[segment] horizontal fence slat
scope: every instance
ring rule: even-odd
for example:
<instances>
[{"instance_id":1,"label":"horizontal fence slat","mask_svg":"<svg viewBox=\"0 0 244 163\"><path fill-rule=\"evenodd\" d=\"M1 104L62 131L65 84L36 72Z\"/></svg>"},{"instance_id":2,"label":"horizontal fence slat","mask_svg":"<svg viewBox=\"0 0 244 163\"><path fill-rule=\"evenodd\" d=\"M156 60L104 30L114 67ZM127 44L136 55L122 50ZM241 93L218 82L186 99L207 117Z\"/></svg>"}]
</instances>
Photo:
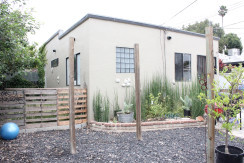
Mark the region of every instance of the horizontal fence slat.
<instances>
[{"instance_id":1,"label":"horizontal fence slat","mask_svg":"<svg viewBox=\"0 0 244 163\"><path fill-rule=\"evenodd\" d=\"M60 96L62 95L58 96L58 99L69 99L69 96L68 95L64 96ZM75 95L74 97L75 99L79 98L83 98L87 96L81 95Z\"/></svg>"},{"instance_id":2,"label":"horizontal fence slat","mask_svg":"<svg viewBox=\"0 0 244 163\"><path fill-rule=\"evenodd\" d=\"M26 101L26 105L34 105L37 104L35 105L46 104L55 104L58 102L55 100L51 101Z\"/></svg>"},{"instance_id":3,"label":"horizontal fence slat","mask_svg":"<svg viewBox=\"0 0 244 163\"><path fill-rule=\"evenodd\" d=\"M45 112L41 113L26 113L26 117L29 118L27 117L41 116L46 116L57 115L57 113L55 112Z\"/></svg>"},{"instance_id":4,"label":"horizontal fence slat","mask_svg":"<svg viewBox=\"0 0 244 163\"><path fill-rule=\"evenodd\" d=\"M86 118L88 116L86 115L75 115L75 119L80 118ZM69 119L69 116L59 116L58 119L59 120L65 119Z\"/></svg>"},{"instance_id":5,"label":"horizontal fence slat","mask_svg":"<svg viewBox=\"0 0 244 163\"><path fill-rule=\"evenodd\" d=\"M2 125L6 123L11 122L15 123L19 126L24 126L25 125L24 120L6 120L4 121L0 121L0 125Z\"/></svg>"},{"instance_id":6,"label":"horizontal fence slat","mask_svg":"<svg viewBox=\"0 0 244 163\"><path fill-rule=\"evenodd\" d=\"M53 89L49 90L26 90L25 89L24 94L28 95L29 94L36 94L34 95L40 94L44 94L42 95L47 94L57 94L57 90Z\"/></svg>"},{"instance_id":7,"label":"horizontal fence slat","mask_svg":"<svg viewBox=\"0 0 244 163\"><path fill-rule=\"evenodd\" d=\"M26 95L25 100L56 100L57 98L57 96L27 96Z\"/></svg>"},{"instance_id":8,"label":"horizontal fence slat","mask_svg":"<svg viewBox=\"0 0 244 163\"><path fill-rule=\"evenodd\" d=\"M22 109L6 109L4 110L0 109L0 113L11 113L9 114L19 112L24 112L24 111L23 107Z\"/></svg>"},{"instance_id":9,"label":"horizontal fence slat","mask_svg":"<svg viewBox=\"0 0 244 163\"><path fill-rule=\"evenodd\" d=\"M0 108L10 108L15 107L20 108L24 107L24 104L14 103L16 104L5 104L7 103L3 104L0 103Z\"/></svg>"},{"instance_id":10,"label":"horizontal fence slat","mask_svg":"<svg viewBox=\"0 0 244 163\"><path fill-rule=\"evenodd\" d=\"M59 110L58 115L67 114L70 112L68 111L60 111ZM83 110L76 110L75 113L83 113L88 111L85 109Z\"/></svg>"},{"instance_id":11,"label":"horizontal fence slat","mask_svg":"<svg viewBox=\"0 0 244 163\"><path fill-rule=\"evenodd\" d=\"M56 105L52 105L54 106L42 106L42 108L38 107L26 107L26 111L48 111L57 110L57 109Z\"/></svg>"},{"instance_id":12,"label":"horizontal fence slat","mask_svg":"<svg viewBox=\"0 0 244 163\"><path fill-rule=\"evenodd\" d=\"M40 118L38 119L26 119L26 122L36 122L49 121L53 121L58 119L56 118L41 118L43 119Z\"/></svg>"},{"instance_id":13,"label":"horizontal fence slat","mask_svg":"<svg viewBox=\"0 0 244 163\"><path fill-rule=\"evenodd\" d=\"M24 114L3 114L5 115L1 115L0 119L5 119L18 118L24 118Z\"/></svg>"}]
</instances>

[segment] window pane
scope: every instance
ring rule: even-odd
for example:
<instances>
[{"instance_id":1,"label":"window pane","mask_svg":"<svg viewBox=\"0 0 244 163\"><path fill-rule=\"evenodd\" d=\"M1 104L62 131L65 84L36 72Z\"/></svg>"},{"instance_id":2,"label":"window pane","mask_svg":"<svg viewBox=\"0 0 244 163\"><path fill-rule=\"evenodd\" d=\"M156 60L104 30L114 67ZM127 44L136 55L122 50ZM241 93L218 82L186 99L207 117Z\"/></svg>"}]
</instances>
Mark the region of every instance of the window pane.
<instances>
[{"instance_id":1,"label":"window pane","mask_svg":"<svg viewBox=\"0 0 244 163\"><path fill-rule=\"evenodd\" d=\"M125 53L129 53L129 49L127 48L125 48Z\"/></svg>"},{"instance_id":2,"label":"window pane","mask_svg":"<svg viewBox=\"0 0 244 163\"><path fill-rule=\"evenodd\" d=\"M125 68L125 64L123 63L121 63L121 68Z\"/></svg>"},{"instance_id":3,"label":"window pane","mask_svg":"<svg viewBox=\"0 0 244 163\"><path fill-rule=\"evenodd\" d=\"M120 63L116 63L116 68L120 68L121 67Z\"/></svg>"},{"instance_id":4,"label":"window pane","mask_svg":"<svg viewBox=\"0 0 244 163\"><path fill-rule=\"evenodd\" d=\"M134 54L132 54L134 53L130 54L130 58L134 58Z\"/></svg>"},{"instance_id":5,"label":"window pane","mask_svg":"<svg viewBox=\"0 0 244 163\"><path fill-rule=\"evenodd\" d=\"M116 57L120 57L121 56L120 53L116 53Z\"/></svg>"},{"instance_id":6,"label":"window pane","mask_svg":"<svg viewBox=\"0 0 244 163\"><path fill-rule=\"evenodd\" d=\"M204 74L206 74L206 56L202 56L198 55L197 58L197 73L199 77Z\"/></svg>"},{"instance_id":7,"label":"window pane","mask_svg":"<svg viewBox=\"0 0 244 163\"><path fill-rule=\"evenodd\" d=\"M123 58L125 57L125 54L123 53L121 53L120 57Z\"/></svg>"},{"instance_id":8,"label":"window pane","mask_svg":"<svg viewBox=\"0 0 244 163\"><path fill-rule=\"evenodd\" d=\"M116 58L116 62L120 62L120 58Z\"/></svg>"},{"instance_id":9,"label":"window pane","mask_svg":"<svg viewBox=\"0 0 244 163\"><path fill-rule=\"evenodd\" d=\"M129 60L130 59L125 59L125 63L130 63Z\"/></svg>"},{"instance_id":10,"label":"window pane","mask_svg":"<svg viewBox=\"0 0 244 163\"><path fill-rule=\"evenodd\" d=\"M120 68L116 68L116 72L119 73L120 73Z\"/></svg>"},{"instance_id":11,"label":"window pane","mask_svg":"<svg viewBox=\"0 0 244 163\"><path fill-rule=\"evenodd\" d=\"M183 73L184 81L188 81L191 80L191 55L189 54L184 54L183 57Z\"/></svg>"},{"instance_id":12,"label":"window pane","mask_svg":"<svg viewBox=\"0 0 244 163\"><path fill-rule=\"evenodd\" d=\"M134 53L134 49L132 47L130 50L130 53Z\"/></svg>"},{"instance_id":13,"label":"window pane","mask_svg":"<svg viewBox=\"0 0 244 163\"><path fill-rule=\"evenodd\" d=\"M130 64L130 68L134 68L134 64Z\"/></svg>"},{"instance_id":14,"label":"window pane","mask_svg":"<svg viewBox=\"0 0 244 163\"><path fill-rule=\"evenodd\" d=\"M130 68L130 64L126 64L126 68Z\"/></svg>"},{"instance_id":15,"label":"window pane","mask_svg":"<svg viewBox=\"0 0 244 163\"><path fill-rule=\"evenodd\" d=\"M191 79L191 71L189 70L185 70L183 71L184 81L190 81Z\"/></svg>"},{"instance_id":16,"label":"window pane","mask_svg":"<svg viewBox=\"0 0 244 163\"><path fill-rule=\"evenodd\" d=\"M129 58L129 54L126 53L125 56L125 58Z\"/></svg>"},{"instance_id":17,"label":"window pane","mask_svg":"<svg viewBox=\"0 0 244 163\"><path fill-rule=\"evenodd\" d=\"M183 54L181 53L175 53L175 80L178 81L182 81L183 77Z\"/></svg>"},{"instance_id":18,"label":"window pane","mask_svg":"<svg viewBox=\"0 0 244 163\"><path fill-rule=\"evenodd\" d=\"M126 73L129 73L130 72L129 67L127 70L126 68Z\"/></svg>"},{"instance_id":19,"label":"window pane","mask_svg":"<svg viewBox=\"0 0 244 163\"><path fill-rule=\"evenodd\" d=\"M130 71L132 73L134 73L134 68L131 68Z\"/></svg>"},{"instance_id":20,"label":"window pane","mask_svg":"<svg viewBox=\"0 0 244 163\"><path fill-rule=\"evenodd\" d=\"M66 58L66 85L69 85L69 58Z\"/></svg>"},{"instance_id":21,"label":"window pane","mask_svg":"<svg viewBox=\"0 0 244 163\"><path fill-rule=\"evenodd\" d=\"M121 73L125 73L125 68L121 68Z\"/></svg>"},{"instance_id":22,"label":"window pane","mask_svg":"<svg viewBox=\"0 0 244 163\"><path fill-rule=\"evenodd\" d=\"M123 58L121 58L121 63L125 63L125 59Z\"/></svg>"},{"instance_id":23,"label":"window pane","mask_svg":"<svg viewBox=\"0 0 244 163\"><path fill-rule=\"evenodd\" d=\"M130 59L130 63L134 63L134 59Z\"/></svg>"},{"instance_id":24,"label":"window pane","mask_svg":"<svg viewBox=\"0 0 244 163\"><path fill-rule=\"evenodd\" d=\"M77 85L80 85L81 84L80 81L81 83L80 79L81 81L80 76L80 56L78 53L76 58L77 64L77 72L76 70L77 74Z\"/></svg>"},{"instance_id":25,"label":"window pane","mask_svg":"<svg viewBox=\"0 0 244 163\"><path fill-rule=\"evenodd\" d=\"M120 52L124 53L124 48L120 48Z\"/></svg>"},{"instance_id":26,"label":"window pane","mask_svg":"<svg viewBox=\"0 0 244 163\"><path fill-rule=\"evenodd\" d=\"M116 52L120 52L120 48L116 47Z\"/></svg>"}]
</instances>

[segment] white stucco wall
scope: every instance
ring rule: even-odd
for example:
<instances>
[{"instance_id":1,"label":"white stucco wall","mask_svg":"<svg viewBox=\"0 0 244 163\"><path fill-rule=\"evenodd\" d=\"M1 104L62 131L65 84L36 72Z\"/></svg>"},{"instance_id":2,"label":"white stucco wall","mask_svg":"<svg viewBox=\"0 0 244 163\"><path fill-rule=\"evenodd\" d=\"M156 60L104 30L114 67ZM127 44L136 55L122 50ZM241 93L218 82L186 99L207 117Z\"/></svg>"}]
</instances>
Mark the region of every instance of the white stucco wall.
<instances>
[{"instance_id":1,"label":"white stucco wall","mask_svg":"<svg viewBox=\"0 0 244 163\"><path fill-rule=\"evenodd\" d=\"M58 35L50 41L46 46L47 54L47 63L45 71L46 75L46 79L47 83L46 86L50 88L53 87L53 88L60 87L67 87L66 82L66 59L69 55L69 40L70 36L75 38L74 49L74 54L80 53L81 76L81 83L80 87L84 87L84 83L89 83L89 73L88 75L89 69L89 37L89 21L87 21L81 26L80 26L71 32L61 39L58 39ZM59 58L59 63L58 67L54 67L52 71L51 66L51 60L58 58ZM56 53L53 52L53 49L55 49ZM59 81L58 83L57 77L59 77Z\"/></svg>"},{"instance_id":2,"label":"white stucco wall","mask_svg":"<svg viewBox=\"0 0 244 163\"><path fill-rule=\"evenodd\" d=\"M87 82L88 90L88 98L89 120L93 119L92 100L95 92L99 90L105 95L109 97L111 103L113 103L116 91L118 93L120 106L122 107L126 90L134 87L134 73L116 73L116 47L120 47L133 48L135 43L139 43L141 80L141 87L145 80L150 80L152 76L158 73L164 74L164 64L163 59L166 54L166 74L168 79L173 83L175 83L175 53L187 53L191 54L191 68L192 80L195 79L197 72L197 55L205 55L206 51L206 38L168 31L165 32L158 29L127 24L90 18L84 23L72 31L59 41L57 37L47 44L48 56L48 63L46 71L47 81L47 87L65 87L66 85L65 59L69 54L68 38L71 36L75 37L75 54L80 52L81 58L81 83ZM53 73L51 73L50 68L51 60L56 58L59 57L59 66L53 69ZM131 78L131 87L122 87L121 85L126 78ZM214 40L214 54L216 57L218 50L218 41ZM53 49L58 49L55 55L52 51ZM60 79L60 84L57 83L57 75ZM115 82L116 78L120 79L120 83ZM171 36L171 40L166 39L167 36Z\"/></svg>"}]
</instances>

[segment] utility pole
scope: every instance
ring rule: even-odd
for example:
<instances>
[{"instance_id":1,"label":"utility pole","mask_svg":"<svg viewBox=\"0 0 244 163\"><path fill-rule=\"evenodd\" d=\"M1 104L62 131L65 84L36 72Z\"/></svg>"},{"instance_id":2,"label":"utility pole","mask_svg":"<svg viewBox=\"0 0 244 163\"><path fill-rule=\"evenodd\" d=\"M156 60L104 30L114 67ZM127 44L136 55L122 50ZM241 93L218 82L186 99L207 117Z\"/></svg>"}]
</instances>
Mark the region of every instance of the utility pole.
<instances>
[{"instance_id":1,"label":"utility pole","mask_svg":"<svg viewBox=\"0 0 244 163\"><path fill-rule=\"evenodd\" d=\"M76 154L76 146L75 129L75 118L74 101L74 39L75 38L71 37L69 39L70 50L69 48L69 68L70 72L69 75L69 120L70 138L70 150L71 154Z\"/></svg>"},{"instance_id":2,"label":"utility pole","mask_svg":"<svg viewBox=\"0 0 244 163\"><path fill-rule=\"evenodd\" d=\"M209 99L213 99L214 97L213 85L214 71L214 66L213 47L213 27L209 27L211 26L205 28L206 42L206 56L207 74L207 98ZM207 141L207 163L214 163L214 151L215 145L214 147L215 135L215 121L213 115L214 105L210 105L208 108L208 119L207 124L208 128ZM209 115L210 113L210 117Z\"/></svg>"},{"instance_id":3,"label":"utility pole","mask_svg":"<svg viewBox=\"0 0 244 163\"><path fill-rule=\"evenodd\" d=\"M134 45L135 57L135 88L136 104L136 128L137 140L142 140L141 127L141 107L140 90L140 70L139 53L139 45L137 44Z\"/></svg>"}]
</instances>

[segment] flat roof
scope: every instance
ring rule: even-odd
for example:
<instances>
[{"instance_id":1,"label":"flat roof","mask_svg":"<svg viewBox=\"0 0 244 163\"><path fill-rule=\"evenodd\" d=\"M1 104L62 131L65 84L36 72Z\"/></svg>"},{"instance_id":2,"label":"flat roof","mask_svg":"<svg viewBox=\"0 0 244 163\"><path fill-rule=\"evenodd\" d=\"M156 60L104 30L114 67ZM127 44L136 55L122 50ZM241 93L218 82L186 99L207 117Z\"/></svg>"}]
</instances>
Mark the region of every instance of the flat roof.
<instances>
[{"instance_id":1,"label":"flat roof","mask_svg":"<svg viewBox=\"0 0 244 163\"><path fill-rule=\"evenodd\" d=\"M161 30L165 30L173 32L181 33L185 34L190 35L201 37L205 37L205 34L203 34L187 31L173 28L156 25L139 22L128 20L116 18L104 16L96 15L92 14L88 14L85 16L64 32L61 32L61 30L59 30L47 40L44 44L44 45L49 43L56 35L59 35L59 39L61 39L64 37L73 30L77 27L82 24L87 20L90 18L107 21L109 21L121 23L127 24L140 26L157 29ZM219 38L218 37L214 37L214 40L219 40Z\"/></svg>"}]
</instances>

